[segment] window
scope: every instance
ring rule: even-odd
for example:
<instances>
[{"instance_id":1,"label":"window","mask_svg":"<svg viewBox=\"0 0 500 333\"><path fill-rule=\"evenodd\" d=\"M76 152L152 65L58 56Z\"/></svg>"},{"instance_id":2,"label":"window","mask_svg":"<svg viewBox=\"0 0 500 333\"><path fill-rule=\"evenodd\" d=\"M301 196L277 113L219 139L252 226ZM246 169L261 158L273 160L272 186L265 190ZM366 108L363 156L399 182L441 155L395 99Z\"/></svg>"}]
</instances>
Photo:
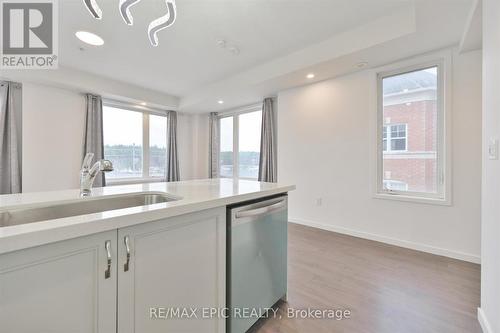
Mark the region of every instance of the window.
<instances>
[{"instance_id":1,"label":"window","mask_svg":"<svg viewBox=\"0 0 500 333\"><path fill-rule=\"evenodd\" d=\"M233 121L233 117L227 117L220 119L220 164L220 177L233 177Z\"/></svg>"},{"instance_id":2,"label":"window","mask_svg":"<svg viewBox=\"0 0 500 333\"><path fill-rule=\"evenodd\" d=\"M238 159L238 176L241 178L257 179L259 170L260 148L261 131L262 111L257 111L255 112L247 113L239 115L239 131L238 150L239 154Z\"/></svg>"},{"instance_id":3,"label":"window","mask_svg":"<svg viewBox=\"0 0 500 333\"><path fill-rule=\"evenodd\" d=\"M401 125L383 125L383 152L390 151L403 151L407 150L407 127L406 123Z\"/></svg>"},{"instance_id":4,"label":"window","mask_svg":"<svg viewBox=\"0 0 500 333\"><path fill-rule=\"evenodd\" d=\"M149 177L157 177L166 178L166 155L167 133L167 125L165 116L159 116L150 114L149 117L149 165Z\"/></svg>"},{"instance_id":5,"label":"window","mask_svg":"<svg viewBox=\"0 0 500 333\"><path fill-rule=\"evenodd\" d=\"M227 116L222 115L220 119L220 144L219 173L220 177L234 177L248 179L258 179L260 148L261 124L262 110L254 111Z\"/></svg>"},{"instance_id":6,"label":"window","mask_svg":"<svg viewBox=\"0 0 500 333\"><path fill-rule=\"evenodd\" d=\"M409 69L378 74L379 99L378 122L379 143L378 156L378 193L382 194L401 195L412 197L444 200L445 192L444 179L444 112L442 66L440 62L426 66L414 67Z\"/></svg>"},{"instance_id":7,"label":"window","mask_svg":"<svg viewBox=\"0 0 500 333\"><path fill-rule=\"evenodd\" d=\"M103 114L104 150L105 158L113 161L114 171L106 173L107 180L111 182L129 182L149 180L163 180L165 177L166 163L166 146L167 142L166 127L166 116L160 116L121 107L117 107L110 105L103 105Z\"/></svg>"}]
</instances>

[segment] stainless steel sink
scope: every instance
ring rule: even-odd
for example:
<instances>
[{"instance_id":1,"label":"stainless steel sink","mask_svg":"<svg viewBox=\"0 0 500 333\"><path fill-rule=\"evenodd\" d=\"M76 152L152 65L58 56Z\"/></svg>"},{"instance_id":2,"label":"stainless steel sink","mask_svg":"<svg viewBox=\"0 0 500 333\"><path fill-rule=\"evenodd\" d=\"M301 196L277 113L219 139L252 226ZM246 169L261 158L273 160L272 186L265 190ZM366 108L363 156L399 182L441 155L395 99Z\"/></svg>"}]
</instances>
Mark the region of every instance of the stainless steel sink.
<instances>
[{"instance_id":1,"label":"stainless steel sink","mask_svg":"<svg viewBox=\"0 0 500 333\"><path fill-rule=\"evenodd\" d=\"M108 211L126 208L163 203L178 200L181 198L161 193L139 193L137 194L130 194L110 197L90 198L85 198L67 203L63 203L52 205L49 204L42 207L34 207L23 209L17 209L0 211L0 227L10 226L49 220Z\"/></svg>"}]
</instances>

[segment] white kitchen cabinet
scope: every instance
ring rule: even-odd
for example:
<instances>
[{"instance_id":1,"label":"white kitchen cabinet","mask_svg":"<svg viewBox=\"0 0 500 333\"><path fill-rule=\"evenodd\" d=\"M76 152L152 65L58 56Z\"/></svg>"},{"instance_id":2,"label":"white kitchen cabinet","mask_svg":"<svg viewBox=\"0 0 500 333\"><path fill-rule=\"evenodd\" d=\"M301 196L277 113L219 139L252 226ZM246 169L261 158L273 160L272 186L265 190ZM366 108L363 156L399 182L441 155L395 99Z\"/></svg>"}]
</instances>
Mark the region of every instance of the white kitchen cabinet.
<instances>
[{"instance_id":1,"label":"white kitchen cabinet","mask_svg":"<svg viewBox=\"0 0 500 333\"><path fill-rule=\"evenodd\" d=\"M125 228L118 231L118 333L163 333L167 332L200 333L221 333L225 331L225 319L218 317L207 319L202 318L202 308L225 308L225 235L226 229L225 218L226 208L222 207ZM153 307L174 308L197 308L197 318L171 319L150 318L150 312ZM127 254L125 241L128 237L130 256L128 271L126 268Z\"/></svg>"},{"instance_id":2,"label":"white kitchen cabinet","mask_svg":"<svg viewBox=\"0 0 500 333\"><path fill-rule=\"evenodd\" d=\"M225 207L212 209L77 238L0 255L0 333L157 333L173 332L180 333L225 333L225 320L219 316L209 319L201 318L203 308L225 308L225 232ZM198 318L170 319L149 318L151 307L198 308ZM126 270L127 252L125 236L129 242L130 255L128 270ZM106 244L109 244L109 268Z\"/></svg>"},{"instance_id":3,"label":"white kitchen cabinet","mask_svg":"<svg viewBox=\"0 0 500 333\"><path fill-rule=\"evenodd\" d=\"M116 258L116 230L31 248L0 255L0 332L5 333L87 333L91 332L102 333L116 332L116 285L117 281ZM108 255L105 245L108 241L111 259L109 277L105 274L108 268Z\"/></svg>"}]
</instances>

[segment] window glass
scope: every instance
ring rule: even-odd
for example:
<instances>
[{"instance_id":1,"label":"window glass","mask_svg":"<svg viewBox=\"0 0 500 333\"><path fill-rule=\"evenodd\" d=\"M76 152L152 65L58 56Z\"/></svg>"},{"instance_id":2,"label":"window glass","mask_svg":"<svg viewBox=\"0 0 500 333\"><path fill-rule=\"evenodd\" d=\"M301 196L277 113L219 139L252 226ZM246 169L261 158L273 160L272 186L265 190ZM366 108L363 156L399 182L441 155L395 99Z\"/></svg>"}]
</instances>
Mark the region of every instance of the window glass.
<instances>
[{"instance_id":1,"label":"window glass","mask_svg":"<svg viewBox=\"0 0 500 333\"><path fill-rule=\"evenodd\" d=\"M407 191L408 189L408 184L407 184L403 182L391 180L384 180L384 187L391 190L402 191Z\"/></svg>"},{"instance_id":2,"label":"window glass","mask_svg":"<svg viewBox=\"0 0 500 333\"><path fill-rule=\"evenodd\" d=\"M142 143L143 113L104 106L103 111L104 152L105 158L113 161L114 171L106 173L106 178L121 178L142 177L143 173L142 153L143 155Z\"/></svg>"},{"instance_id":3,"label":"window glass","mask_svg":"<svg viewBox=\"0 0 500 333\"><path fill-rule=\"evenodd\" d=\"M153 115L149 115L149 125L150 129L149 136L149 144L150 148L149 153L149 177L166 177L166 150L167 140L166 117L162 116Z\"/></svg>"},{"instance_id":4,"label":"window glass","mask_svg":"<svg viewBox=\"0 0 500 333\"><path fill-rule=\"evenodd\" d=\"M220 119L220 156L219 161L220 165L219 172L221 177L233 177L233 117L226 117Z\"/></svg>"},{"instance_id":5,"label":"window glass","mask_svg":"<svg viewBox=\"0 0 500 333\"><path fill-rule=\"evenodd\" d=\"M439 110L438 97L438 67L432 67L382 78L383 99L382 120L382 178L383 190L390 190L429 193L433 194L439 192L438 138L438 114Z\"/></svg>"},{"instance_id":6,"label":"window glass","mask_svg":"<svg viewBox=\"0 0 500 333\"><path fill-rule=\"evenodd\" d=\"M222 177L235 177L249 179L258 179L260 152L261 124L262 118L262 110L249 112L233 116L219 118L220 132L220 150L219 163L220 167L219 174Z\"/></svg>"},{"instance_id":7,"label":"window glass","mask_svg":"<svg viewBox=\"0 0 500 333\"><path fill-rule=\"evenodd\" d=\"M256 179L258 178L260 150L261 129L262 113L261 111L257 111L239 115L239 178L247 178Z\"/></svg>"}]
</instances>

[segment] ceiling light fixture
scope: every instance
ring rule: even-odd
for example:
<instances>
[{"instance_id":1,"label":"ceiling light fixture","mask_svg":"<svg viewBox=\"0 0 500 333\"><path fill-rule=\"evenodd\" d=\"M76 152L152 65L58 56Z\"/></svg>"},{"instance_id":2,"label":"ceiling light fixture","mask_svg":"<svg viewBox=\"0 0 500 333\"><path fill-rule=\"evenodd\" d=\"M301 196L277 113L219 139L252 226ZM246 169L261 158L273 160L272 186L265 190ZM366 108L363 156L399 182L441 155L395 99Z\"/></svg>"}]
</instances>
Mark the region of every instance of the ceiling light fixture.
<instances>
[{"instance_id":1,"label":"ceiling light fixture","mask_svg":"<svg viewBox=\"0 0 500 333\"><path fill-rule=\"evenodd\" d=\"M78 39L87 44L95 46L100 46L104 44L104 40L99 36L93 33L92 33L85 31L78 31L74 34Z\"/></svg>"},{"instance_id":2,"label":"ceiling light fixture","mask_svg":"<svg viewBox=\"0 0 500 333\"><path fill-rule=\"evenodd\" d=\"M102 17L102 11L98 5L97 4L95 0L85 0L83 1L90 14L96 19L101 19Z\"/></svg>"},{"instance_id":3,"label":"ceiling light fixture","mask_svg":"<svg viewBox=\"0 0 500 333\"><path fill-rule=\"evenodd\" d=\"M131 7L136 4L142 0L120 0L119 5L119 11L123 19L127 25L133 25L133 18L130 11L130 7Z\"/></svg>"},{"instance_id":4,"label":"ceiling light fixture","mask_svg":"<svg viewBox=\"0 0 500 333\"><path fill-rule=\"evenodd\" d=\"M153 46L158 46L158 39L157 34L159 31L169 27L175 23L176 17L176 6L174 0L165 0L168 9L167 14L153 21L149 25L148 30L148 34L150 41Z\"/></svg>"},{"instance_id":5,"label":"ceiling light fixture","mask_svg":"<svg viewBox=\"0 0 500 333\"><path fill-rule=\"evenodd\" d=\"M140 103L142 106L146 106L148 104L146 102L142 102Z\"/></svg>"},{"instance_id":6,"label":"ceiling light fixture","mask_svg":"<svg viewBox=\"0 0 500 333\"><path fill-rule=\"evenodd\" d=\"M177 16L176 13L176 7L175 0L165 0L167 10L166 14L152 21L148 27L148 37L152 46L158 46L158 32L174 24ZM132 26L133 24L133 18L130 9L132 6L140 2L142 0L119 0L119 11L122 18L126 24ZM86 7L92 16L96 19L102 19L102 11L97 4L95 0L83 0Z\"/></svg>"},{"instance_id":7,"label":"ceiling light fixture","mask_svg":"<svg viewBox=\"0 0 500 333\"><path fill-rule=\"evenodd\" d=\"M224 101L223 100L219 100L218 103L219 104L224 104Z\"/></svg>"},{"instance_id":8,"label":"ceiling light fixture","mask_svg":"<svg viewBox=\"0 0 500 333\"><path fill-rule=\"evenodd\" d=\"M309 74L307 74L306 78L309 79L313 79L315 76L315 74L311 73Z\"/></svg>"}]
</instances>

